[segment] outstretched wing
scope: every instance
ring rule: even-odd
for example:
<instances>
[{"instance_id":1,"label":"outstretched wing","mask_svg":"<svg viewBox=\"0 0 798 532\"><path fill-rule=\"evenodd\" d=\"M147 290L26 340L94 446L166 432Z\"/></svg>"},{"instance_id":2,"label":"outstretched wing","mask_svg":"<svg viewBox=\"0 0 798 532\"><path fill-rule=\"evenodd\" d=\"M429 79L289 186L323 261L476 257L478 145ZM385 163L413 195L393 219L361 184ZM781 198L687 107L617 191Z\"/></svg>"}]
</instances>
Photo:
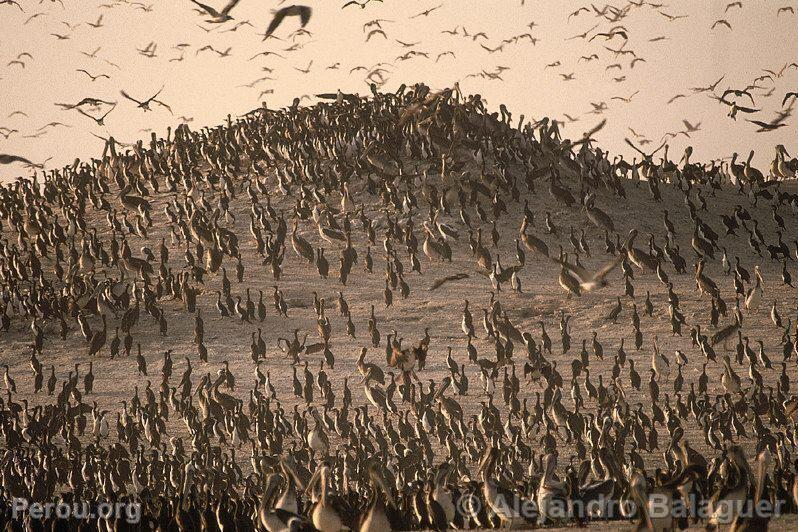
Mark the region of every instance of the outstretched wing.
<instances>
[{"instance_id":1,"label":"outstretched wing","mask_svg":"<svg viewBox=\"0 0 798 532\"><path fill-rule=\"evenodd\" d=\"M302 28L309 22L311 16L312 10L309 6L299 6L299 14Z\"/></svg>"},{"instance_id":2,"label":"outstretched wing","mask_svg":"<svg viewBox=\"0 0 798 532\"><path fill-rule=\"evenodd\" d=\"M266 37L270 36L279 26L286 15L286 10L282 9L275 13L275 14L265 33Z\"/></svg>"},{"instance_id":3,"label":"outstretched wing","mask_svg":"<svg viewBox=\"0 0 798 532\"><path fill-rule=\"evenodd\" d=\"M221 15L215 9L209 6L199 2L196 0L191 0L192 2L204 10L210 15L214 17L218 17ZM237 3L238 0L233 0Z\"/></svg>"},{"instance_id":4,"label":"outstretched wing","mask_svg":"<svg viewBox=\"0 0 798 532\"><path fill-rule=\"evenodd\" d=\"M228 15L231 10L241 1L239 0L230 0L230 2L222 9L221 14L222 15Z\"/></svg>"},{"instance_id":5,"label":"outstretched wing","mask_svg":"<svg viewBox=\"0 0 798 532\"><path fill-rule=\"evenodd\" d=\"M33 164L31 161L23 157L14 155L4 154L0 154L0 164L11 164L15 162L21 162L27 164Z\"/></svg>"}]
</instances>

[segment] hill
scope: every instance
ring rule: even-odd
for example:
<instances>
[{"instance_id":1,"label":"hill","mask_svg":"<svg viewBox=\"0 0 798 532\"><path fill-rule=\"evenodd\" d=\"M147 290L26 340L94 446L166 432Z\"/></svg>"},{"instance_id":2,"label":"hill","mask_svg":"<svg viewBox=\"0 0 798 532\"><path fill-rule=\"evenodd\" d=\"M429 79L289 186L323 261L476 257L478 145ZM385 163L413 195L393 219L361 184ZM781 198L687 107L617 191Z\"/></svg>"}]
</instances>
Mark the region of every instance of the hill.
<instances>
[{"instance_id":1,"label":"hill","mask_svg":"<svg viewBox=\"0 0 798 532\"><path fill-rule=\"evenodd\" d=\"M687 484L707 496L734 480L755 486L756 456L769 476L767 495L791 500L794 360L796 290L785 282L798 258L798 197L794 181L771 181L753 168L716 166L648 159L635 166L593 148L591 140L565 141L546 123L518 128L507 110L490 115L479 98L417 86L400 92L279 110L260 109L217 128L194 131L183 125L167 136L126 148L110 139L103 157L2 188L3 319L0 348L8 391L0 409L4 437L3 484L9 496L43 500L68 490L80 498L141 499L152 520L201 519L202 508L216 508L243 527L259 507L289 509L318 525L302 495L299 507L261 496L307 483L314 472L324 471L337 497L329 504L350 526L361 512L375 516L368 493L388 489L388 517L395 528L425 527L435 515L412 505L419 490L430 490L445 514L452 500L473 489L481 506L491 505L491 493L466 481L510 487L511 493L550 509L549 495L587 498L586 481L613 499L635 500L641 474L677 475L692 464L701 473ZM189 499L187 518L175 509L181 493ZM472 515L472 528L490 525L488 516ZM274 472L290 478L285 488Z\"/></svg>"}]
</instances>

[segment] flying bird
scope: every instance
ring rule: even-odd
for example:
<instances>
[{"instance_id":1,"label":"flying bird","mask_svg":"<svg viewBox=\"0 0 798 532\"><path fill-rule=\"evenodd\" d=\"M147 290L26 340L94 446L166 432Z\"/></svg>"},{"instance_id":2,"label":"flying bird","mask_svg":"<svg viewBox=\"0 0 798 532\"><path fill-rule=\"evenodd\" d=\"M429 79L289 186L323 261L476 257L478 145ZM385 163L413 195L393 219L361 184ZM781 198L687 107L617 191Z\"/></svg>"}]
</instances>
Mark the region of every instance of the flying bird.
<instances>
[{"instance_id":1,"label":"flying bird","mask_svg":"<svg viewBox=\"0 0 798 532\"><path fill-rule=\"evenodd\" d=\"M682 120L682 121L685 126L688 133L700 131L701 122L698 122L694 125L690 123L690 122L686 120Z\"/></svg>"},{"instance_id":2,"label":"flying bird","mask_svg":"<svg viewBox=\"0 0 798 532\"><path fill-rule=\"evenodd\" d=\"M790 97L793 97L798 98L798 91L794 91L796 92L787 92L784 97L782 102L782 106L784 106Z\"/></svg>"},{"instance_id":3,"label":"flying bird","mask_svg":"<svg viewBox=\"0 0 798 532\"><path fill-rule=\"evenodd\" d=\"M76 69L77 72L81 72L87 75L91 80L93 82L100 78L105 78L110 79L110 76L103 74L97 75L93 75L84 69Z\"/></svg>"},{"instance_id":4,"label":"flying bird","mask_svg":"<svg viewBox=\"0 0 798 532\"><path fill-rule=\"evenodd\" d=\"M362 3L355 0L350 0L343 5L341 9L343 9L351 5L356 5L362 9L366 9L364 8L372 1L378 1L382 4L382 0L366 0Z\"/></svg>"},{"instance_id":5,"label":"flying bird","mask_svg":"<svg viewBox=\"0 0 798 532\"><path fill-rule=\"evenodd\" d=\"M104 119L115 109L116 105L113 105L105 114L98 118L91 115L85 112L81 108L77 107L76 110L81 114L91 119L97 123L97 125L102 126L104 125Z\"/></svg>"},{"instance_id":6,"label":"flying bird","mask_svg":"<svg viewBox=\"0 0 798 532\"><path fill-rule=\"evenodd\" d=\"M300 17L300 21L301 27L305 27L310 19L312 11L310 7L302 5L290 5L279 10L274 13L274 16L265 33L263 40L265 41L280 25L285 17L290 16L296 16Z\"/></svg>"},{"instance_id":7,"label":"flying bird","mask_svg":"<svg viewBox=\"0 0 798 532\"><path fill-rule=\"evenodd\" d=\"M378 34L381 35L387 40L387 36L383 30L381 29L372 29L367 35L367 37L365 41L368 42L371 38L373 36Z\"/></svg>"},{"instance_id":8,"label":"flying bird","mask_svg":"<svg viewBox=\"0 0 798 532\"><path fill-rule=\"evenodd\" d=\"M747 96L749 97L752 103L755 103L751 94L747 89L742 90L730 89L726 89L720 98L724 98L730 94L733 94L738 97Z\"/></svg>"},{"instance_id":9,"label":"flying bird","mask_svg":"<svg viewBox=\"0 0 798 532\"><path fill-rule=\"evenodd\" d=\"M737 1L735 2L729 3L726 7L724 11L724 13L726 12L733 7L735 7L742 8L743 6L741 1Z\"/></svg>"},{"instance_id":10,"label":"flying bird","mask_svg":"<svg viewBox=\"0 0 798 532\"><path fill-rule=\"evenodd\" d=\"M410 17L412 19L417 18L423 16L428 16L434 11L442 7L443 5L444 4L439 4L438 6L425 10L417 14Z\"/></svg>"},{"instance_id":11,"label":"flying bird","mask_svg":"<svg viewBox=\"0 0 798 532\"><path fill-rule=\"evenodd\" d=\"M102 21L103 19L103 15L101 14L97 20L97 21L93 23L91 22L87 22L88 25L93 28L96 29L103 27Z\"/></svg>"},{"instance_id":12,"label":"flying bird","mask_svg":"<svg viewBox=\"0 0 798 532\"><path fill-rule=\"evenodd\" d=\"M311 60L306 68L302 69L304 68L292 67L296 70L305 74L309 74L312 63L313 65L313 60Z\"/></svg>"},{"instance_id":13,"label":"flying bird","mask_svg":"<svg viewBox=\"0 0 798 532\"><path fill-rule=\"evenodd\" d=\"M226 6L221 11L217 11L213 8L196 0L190 0L196 5L209 14L212 18L205 21L209 23L221 23L234 19L229 14L232 9L241 1L239 0L230 0Z\"/></svg>"},{"instance_id":14,"label":"flying bird","mask_svg":"<svg viewBox=\"0 0 798 532\"><path fill-rule=\"evenodd\" d=\"M727 27L727 28L731 30L732 29L731 25L728 21L724 19L721 19L716 21L712 24L711 29L715 29L717 25L723 25Z\"/></svg>"},{"instance_id":15,"label":"flying bird","mask_svg":"<svg viewBox=\"0 0 798 532\"><path fill-rule=\"evenodd\" d=\"M780 7L777 11L777 16L784 12L788 12L792 14L795 14L794 8L791 6L787 6L783 7Z\"/></svg>"},{"instance_id":16,"label":"flying bird","mask_svg":"<svg viewBox=\"0 0 798 532\"><path fill-rule=\"evenodd\" d=\"M163 90L165 86L162 86L161 89L152 96L145 100L141 101L136 99L132 97L123 90L120 90L120 94L127 99L132 101L137 104L137 107L142 109L146 112L151 110L149 106L151 102L152 103L156 103L168 109L171 113L172 111L170 107L161 101L156 99Z\"/></svg>"}]
</instances>

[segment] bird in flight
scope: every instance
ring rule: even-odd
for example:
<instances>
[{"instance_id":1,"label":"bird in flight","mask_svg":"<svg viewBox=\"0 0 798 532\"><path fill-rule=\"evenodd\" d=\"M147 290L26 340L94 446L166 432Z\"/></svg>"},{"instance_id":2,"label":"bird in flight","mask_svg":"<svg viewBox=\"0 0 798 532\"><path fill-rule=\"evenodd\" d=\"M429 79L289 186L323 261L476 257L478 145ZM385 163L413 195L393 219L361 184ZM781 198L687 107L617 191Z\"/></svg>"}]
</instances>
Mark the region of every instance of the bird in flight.
<instances>
[{"instance_id":1,"label":"bird in flight","mask_svg":"<svg viewBox=\"0 0 798 532\"><path fill-rule=\"evenodd\" d=\"M777 16L784 12L788 12L792 14L795 14L794 8L791 6L787 6L783 7L780 7L777 11Z\"/></svg>"},{"instance_id":2,"label":"bird in flight","mask_svg":"<svg viewBox=\"0 0 798 532\"><path fill-rule=\"evenodd\" d=\"M721 19L716 21L712 24L711 29L715 29L718 25L723 25L727 27L730 31L732 29L731 25L728 21L724 19Z\"/></svg>"},{"instance_id":3,"label":"bird in flight","mask_svg":"<svg viewBox=\"0 0 798 532\"><path fill-rule=\"evenodd\" d=\"M798 91L793 91L795 92L787 92L784 97L782 102L782 106L784 106L790 97L793 97L798 98Z\"/></svg>"},{"instance_id":4,"label":"bird in flight","mask_svg":"<svg viewBox=\"0 0 798 532\"><path fill-rule=\"evenodd\" d=\"M421 12L410 17L412 19L417 18L423 16L428 16L434 11L442 7L443 5L444 4L439 4L438 6L422 11Z\"/></svg>"},{"instance_id":5,"label":"bird in flight","mask_svg":"<svg viewBox=\"0 0 798 532\"><path fill-rule=\"evenodd\" d=\"M725 77L725 75L724 75L715 82L706 87L693 87L692 86L691 91L696 92L694 93L709 92L714 91L717 86Z\"/></svg>"},{"instance_id":6,"label":"bird in flight","mask_svg":"<svg viewBox=\"0 0 798 532\"><path fill-rule=\"evenodd\" d=\"M765 132L772 131L787 125L784 121L791 115L791 106L784 111L778 112L776 118L769 122L765 122L756 120L745 119L749 122L759 126L759 129L755 132Z\"/></svg>"},{"instance_id":7,"label":"bird in flight","mask_svg":"<svg viewBox=\"0 0 798 532\"><path fill-rule=\"evenodd\" d=\"M302 5L290 5L279 10L274 13L274 16L265 33L263 40L265 41L279 26L285 17L290 16L300 16L300 26L304 28L310 19L313 10L310 7Z\"/></svg>"},{"instance_id":8,"label":"bird in flight","mask_svg":"<svg viewBox=\"0 0 798 532\"><path fill-rule=\"evenodd\" d=\"M111 102L91 97L87 97L82 99L82 100L75 104L55 103L55 105L64 109L69 110L74 109L80 107L84 105L88 105L94 107L98 107L102 104L110 105L115 106L117 102Z\"/></svg>"},{"instance_id":9,"label":"bird in flight","mask_svg":"<svg viewBox=\"0 0 798 532\"><path fill-rule=\"evenodd\" d=\"M738 1L730 3L725 7L724 13L726 12L733 7L735 7L742 8L743 6L741 1Z\"/></svg>"},{"instance_id":10,"label":"bird in flight","mask_svg":"<svg viewBox=\"0 0 798 532\"><path fill-rule=\"evenodd\" d=\"M355 0L350 0L343 5L341 9L345 9L347 7L352 5L356 5L362 9L366 9L364 8L372 1L377 1L381 3L382 3L382 0L366 0L362 2L362 3Z\"/></svg>"},{"instance_id":11,"label":"bird in flight","mask_svg":"<svg viewBox=\"0 0 798 532\"><path fill-rule=\"evenodd\" d=\"M80 53L85 56L91 58L95 58L97 53L100 51L101 47L97 47L93 52L89 53L81 51Z\"/></svg>"},{"instance_id":12,"label":"bird in flight","mask_svg":"<svg viewBox=\"0 0 798 532\"><path fill-rule=\"evenodd\" d=\"M217 11L213 8L205 4L199 2L195 0L190 0L196 5L209 14L212 18L205 21L209 23L222 23L233 19L233 17L229 15L230 12L241 0L230 0L226 6L221 11Z\"/></svg>"},{"instance_id":13,"label":"bird in flight","mask_svg":"<svg viewBox=\"0 0 798 532\"><path fill-rule=\"evenodd\" d=\"M382 35L387 41L387 36L383 30L381 29L372 29L367 35L367 37L365 41L368 42L371 38L372 36L377 35Z\"/></svg>"},{"instance_id":14,"label":"bird in flight","mask_svg":"<svg viewBox=\"0 0 798 532\"><path fill-rule=\"evenodd\" d=\"M313 60L311 60L306 68L304 68L292 67L296 70L305 74L309 74L311 66L312 66L313 62Z\"/></svg>"},{"instance_id":15,"label":"bird in flight","mask_svg":"<svg viewBox=\"0 0 798 532\"><path fill-rule=\"evenodd\" d=\"M160 90L152 96L145 100L141 101L136 99L132 97L127 93L123 90L120 90L120 94L127 99L132 101L137 104L137 107L142 109L146 112L151 110L149 106L151 102L152 103L156 103L166 108L171 112L171 108L163 102L156 99L164 89L163 85Z\"/></svg>"},{"instance_id":16,"label":"bird in flight","mask_svg":"<svg viewBox=\"0 0 798 532\"><path fill-rule=\"evenodd\" d=\"M611 97L611 100L618 100L623 101L627 103L629 103L633 100L631 99L641 91L637 90L628 97L624 97L618 96Z\"/></svg>"},{"instance_id":17,"label":"bird in flight","mask_svg":"<svg viewBox=\"0 0 798 532\"><path fill-rule=\"evenodd\" d=\"M421 41L411 43L400 41L402 40L395 39L398 44L405 48L409 48L421 44ZM373 29L372 32L374 31Z\"/></svg>"},{"instance_id":18,"label":"bird in flight","mask_svg":"<svg viewBox=\"0 0 798 532\"><path fill-rule=\"evenodd\" d=\"M686 132L690 133L700 131L701 122L697 122L697 123L693 125L689 121L685 120L682 120L683 125L684 124L686 128Z\"/></svg>"},{"instance_id":19,"label":"bird in flight","mask_svg":"<svg viewBox=\"0 0 798 532\"><path fill-rule=\"evenodd\" d=\"M81 114L91 119L97 123L97 125L102 126L104 125L104 119L115 109L116 105L115 103L105 114L98 118L91 115L83 111L81 108L77 107L75 109Z\"/></svg>"},{"instance_id":20,"label":"bird in flight","mask_svg":"<svg viewBox=\"0 0 798 532\"><path fill-rule=\"evenodd\" d=\"M102 21L103 19L103 15L101 14L96 22L87 22L88 25L93 28L96 29L103 27Z\"/></svg>"},{"instance_id":21,"label":"bird in flight","mask_svg":"<svg viewBox=\"0 0 798 532\"><path fill-rule=\"evenodd\" d=\"M91 80L93 82L100 78L105 78L110 79L110 76L103 74L97 75L93 75L84 69L76 69L77 72L81 72L87 75Z\"/></svg>"}]
</instances>

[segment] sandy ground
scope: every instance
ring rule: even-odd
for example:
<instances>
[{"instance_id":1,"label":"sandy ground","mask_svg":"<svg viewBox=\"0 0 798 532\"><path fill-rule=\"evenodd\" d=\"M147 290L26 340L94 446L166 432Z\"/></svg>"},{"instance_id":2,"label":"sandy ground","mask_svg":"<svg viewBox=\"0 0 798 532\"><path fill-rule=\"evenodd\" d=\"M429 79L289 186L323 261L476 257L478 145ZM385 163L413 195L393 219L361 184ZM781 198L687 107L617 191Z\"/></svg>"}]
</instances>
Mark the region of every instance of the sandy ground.
<instances>
[{"instance_id":1,"label":"sandy ground","mask_svg":"<svg viewBox=\"0 0 798 532\"><path fill-rule=\"evenodd\" d=\"M471 255L463 226L459 242L454 242L452 263L434 263L421 255L423 275L411 273L407 256L399 252L412 293L404 301L396 291L392 307L386 308L383 299L385 262L379 229L377 246L372 249L375 273L364 272L365 238L359 227L354 232L359 259L345 288L337 279L338 250L321 241L314 227L306 222L299 231L316 246L324 244L331 267L331 277L322 280L314 267L297 257L288 245L281 279L276 281L257 255L248 228L247 202L244 191L232 205L246 269L243 284L235 281L235 263L224 258L234 297L250 289L255 302L261 289L269 312L263 323L242 323L237 319L220 317L214 306L221 276L208 274L200 299L210 363L200 363L192 341L194 322L177 301L161 301L168 321L168 335L159 336L157 323L144 313L133 331L134 345L139 341L148 364L152 387L158 391L163 351L172 349L175 364L171 383L175 386L185 367L184 356L192 358L195 385L204 373L215 375L226 359L237 379L235 394L245 399L255 378L250 353L251 334L261 327L269 350L260 370L270 372L279 397L288 413L298 401L292 394L291 364L277 348L277 337L289 337L295 327L312 343L318 341L311 292L326 300L333 331L331 346L336 359L334 369L325 368L337 396L346 377L357 405L366 402L355 361L360 347L370 345L366 324L373 304L382 340L379 349L369 348L367 360L385 367L385 336L394 329L407 345L418 342L428 327L431 340L427 366L418 377L439 381L447 375L446 352L451 345L455 361L465 364L471 385L467 397L458 397L467 417L479 413L479 402L485 399L477 367L467 362L465 337L460 329L463 300L470 299L478 337L474 342L481 358L495 356L481 326L481 309L488 307L492 286ZM578 355L584 339L590 352L591 331L596 331L604 349L605 361L591 360L591 380L596 386L600 375L608 385L613 357L622 338L626 338L625 349L643 379L643 394L628 386L628 365L620 371L631 406L641 402L650 416L647 385L654 335L671 363L671 377L660 382L661 396L673 394L676 349L683 351L690 360L683 370L686 396L691 382L697 381L704 358L691 344L688 325L681 336L672 336L667 313L667 292L654 274L635 271L635 299L623 297L623 283L618 269L610 277L610 287L579 297L566 297L557 280L558 271L551 262L527 250L526 265L520 273L524 293L512 293L509 284L496 294L514 325L539 340L541 320L554 343L553 360L566 381L570 376L570 361ZM83 399L117 413L121 402L146 387L146 379L136 373L135 356L110 359L107 345L97 357L88 357L88 347L74 326L65 342L58 338L56 322L45 325L47 336L41 360L45 367L45 381L53 364L59 384L77 364L82 375L94 361L95 392ZM681 252L690 265L695 258L689 244L692 227L681 192L662 184L663 203L653 203L644 184L637 188L626 182L627 202L600 193L596 204L611 214L623 239L633 227L641 233L636 246L645 248L649 232L655 234L658 245L664 245L663 209L667 208L677 229ZM750 271L759 263L765 280L765 296L758 310L745 311L744 333L754 342L760 338L776 370L760 369L767 384L775 387L781 363L780 332L769 320L770 304L775 300L784 321L796 317L797 290L781 285L781 265L752 253L744 237L723 237L720 243ZM586 231L593 257L582 257L586 266L598 267L609 259L603 252L603 233L591 226L577 209L564 209L549 196L545 184L538 184L537 195L527 195L537 223L531 230L556 251L557 241L541 227L546 210L563 233L560 241L569 252L568 227ZM0 336L0 360L7 362L20 390L13 400L27 399L31 406L54 400L41 392L35 397L28 360L31 340L28 322L15 319L10 332ZM759 220L759 228L773 244L776 228L764 201L756 207L729 187L712 198L705 192L710 211L699 215L722 235L719 213L731 214L736 203L746 206ZM709 335L708 300L697 293L691 265L686 275L676 275L669 263L666 270L681 300L681 308L689 324L700 324ZM501 216L499 246L490 250L506 267L515 264L515 241L523 210L521 204L509 204L510 216ZM163 209L168 196L152 197L154 225L146 242L133 235L127 236L134 253L144 244L155 250L167 224ZM708 263L707 273L718 282L731 311L734 303L732 278L723 275L718 260ZM344 321L333 304L342 289L353 315L357 339L347 338ZM571 315L572 349L563 355L558 326L561 309ZM288 318L278 317L272 306L271 292L275 284L284 292L290 307ZM631 321L632 305L637 304L644 334L643 349L635 351ZM779 211L788 225L784 234L793 253L792 235L798 234L797 215L784 206ZM720 384L721 364L708 364L710 395L725 393ZM461 271L471 277L429 291L434 279ZM702 452L708 449L695 424L684 422L691 443ZM530 409L542 385L522 382L522 398L529 398ZM170 263L176 271L183 263L183 246L170 246ZM620 295L623 308L616 325L604 319ZM321 367L321 353L302 357L314 373ZM273 207L289 211L293 206L294 198L273 198ZM183 423L173 418L168 425L169 435L186 434ZM647 290L654 305L654 317L645 317L642 310ZM515 359L522 379L523 345L516 344ZM379 220L384 219L372 197L368 215ZM660 463L661 453L642 454L651 466ZM787 372L791 379L798 375L795 359L788 361ZM626 528L625 524L591 525L596 530ZM794 528L794 521L782 520L773 527ZM573 408L567 386L563 393L566 408ZM734 367L746 383L748 367ZM751 455L753 442L742 437L741 441ZM490 242L490 225L484 225L485 243ZM667 430L658 427L662 449ZM796 184L783 184L783 189L798 192ZM499 378L496 401L501 404L501 383ZM117 322L110 319L109 342ZM582 388L582 394L592 409L595 405ZM92 328L101 328L100 320L92 317ZM105 221L97 222L102 234L107 228ZM787 265L798 280L793 260ZM720 325L732 322L731 314Z\"/></svg>"}]
</instances>

